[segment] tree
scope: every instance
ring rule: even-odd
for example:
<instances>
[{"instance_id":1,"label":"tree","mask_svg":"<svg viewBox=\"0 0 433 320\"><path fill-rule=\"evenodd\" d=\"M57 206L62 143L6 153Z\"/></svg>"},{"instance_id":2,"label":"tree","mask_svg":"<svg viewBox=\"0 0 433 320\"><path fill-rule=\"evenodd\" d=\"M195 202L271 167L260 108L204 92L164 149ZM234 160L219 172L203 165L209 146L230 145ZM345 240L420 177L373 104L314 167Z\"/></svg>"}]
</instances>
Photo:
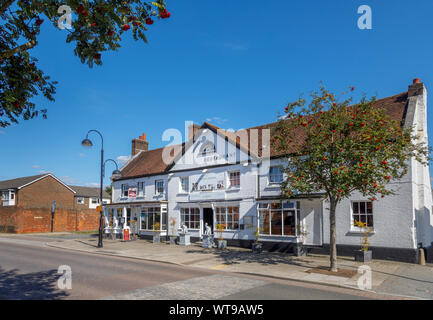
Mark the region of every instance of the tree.
<instances>
[{"instance_id":1,"label":"tree","mask_svg":"<svg viewBox=\"0 0 433 320\"><path fill-rule=\"evenodd\" d=\"M410 128L402 128L399 123L388 116L383 108L374 107L375 98L369 99L363 97L360 102L352 105L352 98L344 98L345 92L340 100L321 86L319 91L311 92L311 101L307 104L306 100L301 97L295 102L287 104L284 111L286 115L277 122L272 140L273 147L287 156L283 169L287 176L282 185L282 198L291 198L297 193L310 194L324 192L329 202L330 238L330 270L337 272L336 233L336 209L341 200L349 197L356 190L373 201L394 193L389 187L388 182L392 179L401 179L407 172L409 159L413 158L425 165L428 163L429 150L425 143L419 141Z\"/></svg>"},{"instance_id":2,"label":"tree","mask_svg":"<svg viewBox=\"0 0 433 320\"><path fill-rule=\"evenodd\" d=\"M105 192L111 196L112 196L112 186L106 186L105 191Z\"/></svg>"},{"instance_id":3,"label":"tree","mask_svg":"<svg viewBox=\"0 0 433 320\"><path fill-rule=\"evenodd\" d=\"M30 54L29 50L38 45L37 39L45 19L51 22L58 29L58 20L68 10L57 12L62 5L68 6L74 14L70 29L65 29L67 33L66 42L75 44L74 54L78 56L82 63L87 63L91 68L94 64L102 65L102 52L120 49L121 36L130 32L135 40L141 40L147 43L145 32L154 22L152 18L157 17L163 19L169 18L171 14L167 12L165 2L161 0L146 2L141 0L2 0L0 6L0 127L5 127L18 122L21 116L24 120L33 118L39 114L46 118L46 108L38 107L30 100L35 96L41 95L53 102L57 82L53 81L42 70L37 67L38 60Z\"/></svg>"}]
</instances>

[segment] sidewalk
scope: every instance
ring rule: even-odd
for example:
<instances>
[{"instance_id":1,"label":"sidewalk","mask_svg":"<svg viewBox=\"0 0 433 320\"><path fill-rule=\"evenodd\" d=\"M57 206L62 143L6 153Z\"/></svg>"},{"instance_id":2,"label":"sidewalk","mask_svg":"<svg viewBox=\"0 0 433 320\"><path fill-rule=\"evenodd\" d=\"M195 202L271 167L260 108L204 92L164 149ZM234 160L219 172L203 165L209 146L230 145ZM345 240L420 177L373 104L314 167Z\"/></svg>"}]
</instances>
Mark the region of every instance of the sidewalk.
<instances>
[{"instance_id":1,"label":"sidewalk","mask_svg":"<svg viewBox=\"0 0 433 320\"><path fill-rule=\"evenodd\" d=\"M324 255L310 255L303 257L296 257L289 254L263 252L259 254L253 254L250 249L231 247L227 250L209 249L202 248L199 242L188 246L171 245L163 242L158 244L145 240L139 240L126 242L104 239L104 248L97 248L97 239L76 239L70 240L48 242L47 246L73 250L147 260L208 269L249 274L292 280L330 285L348 288L358 289L357 281L361 275L357 273L358 268L363 263L355 262L352 257L339 257L339 271L336 275L328 273L329 257ZM372 269L372 291L403 296L416 297L427 299L433 299L433 272L432 266L421 266L413 264L375 260L367 264Z\"/></svg>"}]
</instances>

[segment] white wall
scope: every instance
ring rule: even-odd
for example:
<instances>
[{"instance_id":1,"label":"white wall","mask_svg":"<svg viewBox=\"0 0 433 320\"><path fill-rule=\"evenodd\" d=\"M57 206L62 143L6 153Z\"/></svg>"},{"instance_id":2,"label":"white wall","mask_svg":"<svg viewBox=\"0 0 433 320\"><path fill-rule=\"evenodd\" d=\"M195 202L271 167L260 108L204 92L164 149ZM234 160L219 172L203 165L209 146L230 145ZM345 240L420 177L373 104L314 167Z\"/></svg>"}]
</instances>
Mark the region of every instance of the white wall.
<instances>
[{"instance_id":1,"label":"white wall","mask_svg":"<svg viewBox=\"0 0 433 320\"><path fill-rule=\"evenodd\" d=\"M113 182L113 203L129 203L147 201L163 201L167 200L167 183L168 175L156 175L154 176L144 177L133 179L128 179L116 181ZM123 197L121 194L121 184L127 184L131 187L137 187L138 182L144 182L144 197L139 197L133 198ZM155 180L164 180L164 193L159 195L155 194Z\"/></svg>"}]
</instances>

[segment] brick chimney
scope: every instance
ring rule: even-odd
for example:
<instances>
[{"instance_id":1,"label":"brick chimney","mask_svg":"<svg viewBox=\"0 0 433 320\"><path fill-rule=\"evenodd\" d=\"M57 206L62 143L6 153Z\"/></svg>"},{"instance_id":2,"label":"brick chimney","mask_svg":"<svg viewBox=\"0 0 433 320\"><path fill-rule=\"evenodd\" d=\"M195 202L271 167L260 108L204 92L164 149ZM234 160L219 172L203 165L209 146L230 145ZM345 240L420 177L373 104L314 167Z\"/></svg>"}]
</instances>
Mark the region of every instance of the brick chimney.
<instances>
[{"instance_id":1,"label":"brick chimney","mask_svg":"<svg viewBox=\"0 0 433 320\"><path fill-rule=\"evenodd\" d=\"M408 95L409 97L413 96L422 95L423 93L424 88L424 84L421 82L419 78L415 78L412 85L409 85L408 90Z\"/></svg>"},{"instance_id":2,"label":"brick chimney","mask_svg":"<svg viewBox=\"0 0 433 320\"><path fill-rule=\"evenodd\" d=\"M188 141L190 141L198 130L199 130L200 126L195 124L188 126Z\"/></svg>"},{"instance_id":3,"label":"brick chimney","mask_svg":"<svg viewBox=\"0 0 433 320\"><path fill-rule=\"evenodd\" d=\"M150 144L146 141L146 137L144 133L143 134L143 135L138 138L133 139L132 142L132 151L131 155L134 156L141 151L145 151L144 152L148 151L148 144Z\"/></svg>"}]
</instances>

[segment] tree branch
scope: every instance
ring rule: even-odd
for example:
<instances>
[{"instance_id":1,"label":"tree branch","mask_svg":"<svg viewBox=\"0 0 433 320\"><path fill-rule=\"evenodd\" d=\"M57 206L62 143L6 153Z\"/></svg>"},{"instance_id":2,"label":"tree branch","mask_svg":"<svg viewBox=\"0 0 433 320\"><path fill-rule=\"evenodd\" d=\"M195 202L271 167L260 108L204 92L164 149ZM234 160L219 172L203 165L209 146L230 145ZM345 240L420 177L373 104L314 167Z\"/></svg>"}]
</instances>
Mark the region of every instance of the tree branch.
<instances>
[{"instance_id":1,"label":"tree branch","mask_svg":"<svg viewBox=\"0 0 433 320\"><path fill-rule=\"evenodd\" d=\"M13 49L11 49L5 52L0 54L0 61L3 61L9 58L15 54L22 51L28 50L36 46L37 42L35 39L33 39L28 42Z\"/></svg>"},{"instance_id":2,"label":"tree branch","mask_svg":"<svg viewBox=\"0 0 433 320\"><path fill-rule=\"evenodd\" d=\"M2 14L12 5L15 0L3 0L2 3L1 5L0 3L0 14Z\"/></svg>"}]
</instances>

